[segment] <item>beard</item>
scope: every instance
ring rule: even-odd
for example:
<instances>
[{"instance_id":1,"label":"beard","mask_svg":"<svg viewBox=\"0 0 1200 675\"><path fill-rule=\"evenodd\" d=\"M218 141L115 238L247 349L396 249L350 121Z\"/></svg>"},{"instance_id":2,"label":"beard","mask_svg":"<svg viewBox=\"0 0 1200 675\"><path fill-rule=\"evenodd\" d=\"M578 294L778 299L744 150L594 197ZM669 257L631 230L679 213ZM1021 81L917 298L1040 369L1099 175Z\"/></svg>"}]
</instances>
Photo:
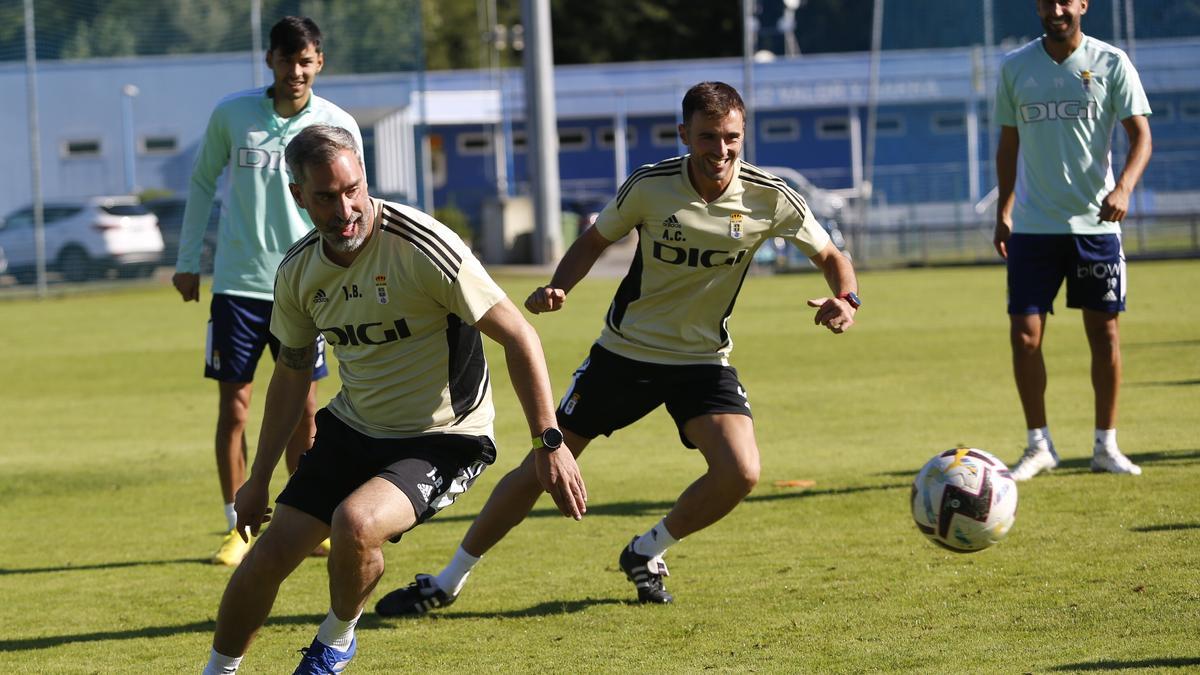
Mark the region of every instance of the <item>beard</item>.
<instances>
[{"instance_id":1,"label":"beard","mask_svg":"<svg viewBox=\"0 0 1200 675\"><path fill-rule=\"evenodd\" d=\"M1048 20L1043 21L1043 28L1047 36L1054 40L1062 42L1068 40L1078 29L1077 17L1068 17L1065 21L1065 26L1061 28L1056 27Z\"/></svg>"},{"instance_id":2,"label":"beard","mask_svg":"<svg viewBox=\"0 0 1200 675\"><path fill-rule=\"evenodd\" d=\"M363 214L355 212L350 220L342 220L338 218L331 218L322 232L322 236L327 245L337 253L346 254L353 253L359 250L363 245L370 232L369 226L374 217L367 217L371 210L369 202ZM356 223L356 231L352 237L346 238L339 236L340 231L350 222Z\"/></svg>"}]
</instances>

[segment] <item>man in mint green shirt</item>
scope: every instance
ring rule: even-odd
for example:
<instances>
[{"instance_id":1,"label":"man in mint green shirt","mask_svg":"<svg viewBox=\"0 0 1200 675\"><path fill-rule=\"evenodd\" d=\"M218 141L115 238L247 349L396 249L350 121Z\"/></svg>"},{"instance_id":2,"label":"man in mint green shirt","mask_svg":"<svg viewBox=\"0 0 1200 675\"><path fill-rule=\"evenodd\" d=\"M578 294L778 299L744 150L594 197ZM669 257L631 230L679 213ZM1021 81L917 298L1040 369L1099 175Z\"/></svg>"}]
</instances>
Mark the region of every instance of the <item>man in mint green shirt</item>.
<instances>
[{"instance_id":1,"label":"man in mint green shirt","mask_svg":"<svg viewBox=\"0 0 1200 675\"><path fill-rule=\"evenodd\" d=\"M312 84L323 65L320 28L308 17L285 17L272 28L266 62L275 76L272 86L235 93L221 100L213 111L193 169L173 283L184 301L199 301L199 263L202 238L221 174L226 170L206 344L205 376L218 381L219 405L216 439L217 464L227 523L225 539L212 558L213 564L237 565L250 546L235 534L235 496L246 477L245 431L255 368L265 347L276 357L280 343L269 333L275 272L287 249L313 227L307 214L297 206L288 189L289 178L283 156L286 145L301 130L313 124L331 124L348 129L361 146L361 134L351 115L312 93ZM287 448L287 467L294 472L301 455L310 447L315 430L316 382L329 372L324 362L324 344L318 341L318 358L305 412Z\"/></svg>"},{"instance_id":2,"label":"man in mint green shirt","mask_svg":"<svg viewBox=\"0 0 1200 675\"><path fill-rule=\"evenodd\" d=\"M1082 34L1080 22L1088 7L1088 0L1036 0L1045 35L1006 56L997 85L995 118L1001 129L996 161L999 197L994 244L1007 263L1008 306L1014 375L1027 426L1027 449L1011 471L1015 480L1026 480L1058 465L1058 456L1049 433L1044 398L1047 377L1041 348L1047 316L1065 278L1068 308L1081 308L1092 359L1092 378L1095 400L1095 432L1091 470L1138 476L1142 470L1120 451L1116 439L1117 398L1121 371L1118 316L1125 309L1126 271L1119 224L1128 209L1130 195L1151 155L1151 136L1147 118L1151 111L1138 75L1124 51ZM1121 175L1115 181L1111 165L1111 139L1118 120L1128 136L1130 148Z\"/></svg>"}]
</instances>

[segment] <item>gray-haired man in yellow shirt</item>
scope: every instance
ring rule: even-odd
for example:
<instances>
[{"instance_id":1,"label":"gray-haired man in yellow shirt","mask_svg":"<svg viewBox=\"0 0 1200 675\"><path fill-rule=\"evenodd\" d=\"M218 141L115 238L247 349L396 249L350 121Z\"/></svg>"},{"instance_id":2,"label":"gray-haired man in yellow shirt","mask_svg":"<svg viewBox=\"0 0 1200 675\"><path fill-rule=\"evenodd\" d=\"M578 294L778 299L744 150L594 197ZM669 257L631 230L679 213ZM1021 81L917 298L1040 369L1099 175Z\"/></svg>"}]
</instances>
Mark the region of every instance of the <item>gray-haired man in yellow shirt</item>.
<instances>
[{"instance_id":1,"label":"gray-haired man in yellow shirt","mask_svg":"<svg viewBox=\"0 0 1200 675\"><path fill-rule=\"evenodd\" d=\"M325 536L333 541L329 562L331 608L296 673L340 672L356 652L355 625L385 566L381 547L450 505L495 458L490 380L480 332L503 345L509 373L536 445L555 445L537 452L536 473L564 514L579 520L585 511L586 492L574 458L557 428L551 391L538 335L456 235L438 221L413 208L369 198L360 151L351 133L337 127L316 124L301 131L286 147L292 194L311 217L315 228L289 249L277 271L271 329L282 345L268 391L258 449L250 476L236 496L238 534L258 533L263 523L272 521L231 577L221 603L207 673L233 673L270 610L280 584ZM270 479L307 398L317 335L323 335L337 357L342 389L317 416L315 441L277 499L275 513L267 506Z\"/></svg>"}]
</instances>

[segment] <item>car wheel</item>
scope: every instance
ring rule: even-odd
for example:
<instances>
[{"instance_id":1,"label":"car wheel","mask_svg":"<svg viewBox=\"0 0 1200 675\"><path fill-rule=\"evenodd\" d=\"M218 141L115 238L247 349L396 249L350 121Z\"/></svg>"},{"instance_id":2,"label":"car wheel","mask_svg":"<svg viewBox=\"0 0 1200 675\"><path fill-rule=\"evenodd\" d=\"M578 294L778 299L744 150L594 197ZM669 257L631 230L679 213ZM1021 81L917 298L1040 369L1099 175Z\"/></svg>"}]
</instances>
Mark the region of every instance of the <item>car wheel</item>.
<instances>
[{"instance_id":1,"label":"car wheel","mask_svg":"<svg viewBox=\"0 0 1200 675\"><path fill-rule=\"evenodd\" d=\"M93 275L93 263L85 251L77 247L70 247L61 252L58 258L57 267L65 280L72 282L80 282L85 281Z\"/></svg>"}]
</instances>

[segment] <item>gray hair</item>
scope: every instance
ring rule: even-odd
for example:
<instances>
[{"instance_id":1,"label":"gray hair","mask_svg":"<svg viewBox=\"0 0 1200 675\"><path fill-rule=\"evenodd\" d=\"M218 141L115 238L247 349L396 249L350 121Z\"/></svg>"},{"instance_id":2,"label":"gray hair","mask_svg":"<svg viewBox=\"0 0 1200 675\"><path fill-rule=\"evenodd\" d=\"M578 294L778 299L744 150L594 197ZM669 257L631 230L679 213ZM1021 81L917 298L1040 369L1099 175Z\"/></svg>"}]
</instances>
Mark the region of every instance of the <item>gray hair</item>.
<instances>
[{"instance_id":1,"label":"gray hair","mask_svg":"<svg viewBox=\"0 0 1200 675\"><path fill-rule=\"evenodd\" d=\"M361 152L353 135L344 128L323 124L317 124L305 128L288 143L285 152L285 159L294 182L301 186L306 179L305 166L317 163L331 163L339 152L348 150L354 153L365 172L365 165Z\"/></svg>"}]
</instances>

